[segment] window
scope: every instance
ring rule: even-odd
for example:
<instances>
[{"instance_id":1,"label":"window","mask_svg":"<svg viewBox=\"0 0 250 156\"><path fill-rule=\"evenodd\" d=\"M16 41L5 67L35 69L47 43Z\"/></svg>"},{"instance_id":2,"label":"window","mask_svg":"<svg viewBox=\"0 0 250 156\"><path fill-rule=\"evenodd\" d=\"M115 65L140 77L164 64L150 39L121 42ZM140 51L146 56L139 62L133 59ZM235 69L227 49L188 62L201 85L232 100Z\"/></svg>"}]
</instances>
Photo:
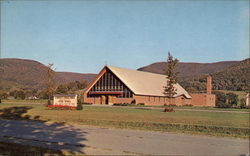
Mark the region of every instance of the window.
<instances>
[{"instance_id":1,"label":"window","mask_svg":"<svg viewBox=\"0 0 250 156\"><path fill-rule=\"evenodd\" d=\"M120 98L129 98L133 96L131 91L114 75L113 75L108 69L90 90L91 91L93 92L98 91L123 91L123 94L118 96ZM95 97L99 95L97 95L89 94L88 92L87 97Z\"/></svg>"}]
</instances>

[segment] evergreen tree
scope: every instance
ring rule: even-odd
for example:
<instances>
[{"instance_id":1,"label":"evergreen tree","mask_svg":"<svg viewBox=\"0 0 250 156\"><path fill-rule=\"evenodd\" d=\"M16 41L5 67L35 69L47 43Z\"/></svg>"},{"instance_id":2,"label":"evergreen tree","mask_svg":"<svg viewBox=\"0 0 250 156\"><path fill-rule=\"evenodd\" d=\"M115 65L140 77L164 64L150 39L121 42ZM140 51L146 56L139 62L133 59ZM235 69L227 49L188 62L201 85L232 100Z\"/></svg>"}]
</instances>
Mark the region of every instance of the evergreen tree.
<instances>
[{"instance_id":1,"label":"evergreen tree","mask_svg":"<svg viewBox=\"0 0 250 156\"><path fill-rule=\"evenodd\" d=\"M171 100L171 98L173 98L176 93L177 95L177 91L175 87L174 86L177 82L177 74L179 73L175 72L174 73L174 69L177 63L178 63L178 59L174 58L173 57L170 53L171 52L168 52L167 67L166 65L165 73L167 81L166 86L164 86L164 90L163 94L168 98Z\"/></svg>"}]
</instances>

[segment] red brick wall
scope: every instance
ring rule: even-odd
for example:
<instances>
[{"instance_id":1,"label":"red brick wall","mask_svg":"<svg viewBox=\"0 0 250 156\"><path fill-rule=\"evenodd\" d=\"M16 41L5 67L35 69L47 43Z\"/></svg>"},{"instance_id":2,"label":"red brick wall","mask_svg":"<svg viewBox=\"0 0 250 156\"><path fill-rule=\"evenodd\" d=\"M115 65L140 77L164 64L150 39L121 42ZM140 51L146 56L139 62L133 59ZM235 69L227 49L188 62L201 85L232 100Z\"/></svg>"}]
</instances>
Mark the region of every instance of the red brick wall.
<instances>
[{"instance_id":1,"label":"red brick wall","mask_svg":"<svg viewBox=\"0 0 250 156\"><path fill-rule=\"evenodd\" d=\"M132 98L114 98L114 103L130 103L135 99Z\"/></svg>"},{"instance_id":2,"label":"red brick wall","mask_svg":"<svg viewBox=\"0 0 250 156\"><path fill-rule=\"evenodd\" d=\"M171 101L164 97L150 96L134 95L133 98L118 98L114 97L113 102L114 103L131 103L134 99L138 105L138 103L144 103L145 105L160 106L165 104L167 105L171 103L171 104L178 105L184 105L191 104L191 99L187 99L183 96L180 96L176 98L171 99ZM92 98L87 98L86 94L84 94L84 100L83 100L85 103L100 104L102 103L100 97Z\"/></svg>"},{"instance_id":3,"label":"red brick wall","mask_svg":"<svg viewBox=\"0 0 250 156\"><path fill-rule=\"evenodd\" d=\"M133 98L115 98L113 99L113 103L130 103L135 99L137 104L140 103L144 103L145 105L160 106L166 104L166 105L170 104L170 103L178 106L185 105L201 106L215 106L215 95L213 94L191 94L192 98L193 99L188 99L183 96L181 96L171 99L171 103L167 98L162 97L150 96L134 95ZM84 102L87 103L97 104L101 104L101 99L100 97L92 98L87 98L86 94L84 94Z\"/></svg>"},{"instance_id":4,"label":"red brick wall","mask_svg":"<svg viewBox=\"0 0 250 156\"><path fill-rule=\"evenodd\" d=\"M215 95L213 94L191 94L192 98L191 103L193 106L213 106L214 108L215 104Z\"/></svg>"},{"instance_id":5,"label":"red brick wall","mask_svg":"<svg viewBox=\"0 0 250 156\"><path fill-rule=\"evenodd\" d=\"M163 97L149 96L145 96L135 95L134 98L135 99L137 104L140 103L144 103L146 105L159 106L172 104L175 105L184 105L191 104L191 99L188 99L183 96L181 96L174 98L170 100L167 98Z\"/></svg>"}]
</instances>

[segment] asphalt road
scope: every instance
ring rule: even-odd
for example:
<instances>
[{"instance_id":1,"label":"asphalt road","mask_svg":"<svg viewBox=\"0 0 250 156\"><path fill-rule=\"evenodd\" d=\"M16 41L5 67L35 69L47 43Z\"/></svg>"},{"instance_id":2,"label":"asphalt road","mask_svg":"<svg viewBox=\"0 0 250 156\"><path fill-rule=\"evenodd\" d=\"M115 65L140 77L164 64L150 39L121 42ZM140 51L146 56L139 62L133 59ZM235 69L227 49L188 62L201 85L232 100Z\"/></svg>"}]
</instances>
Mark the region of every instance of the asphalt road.
<instances>
[{"instance_id":1,"label":"asphalt road","mask_svg":"<svg viewBox=\"0 0 250 156\"><path fill-rule=\"evenodd\" d=\"M32 121L22 121L0 120L0 141L15 142L24 144L28 144L56 149L62 149L69 150L90 155L94 154L99 155L121 155L119 154L128 155L133 155L137 154L142 155L238 155L249 154L249 140L239 139L222 138L203 136L180 134L154 132L131 130L125 130L94 127L90 126L57 124L36 122Z\"/></svg>"}]
</instances>

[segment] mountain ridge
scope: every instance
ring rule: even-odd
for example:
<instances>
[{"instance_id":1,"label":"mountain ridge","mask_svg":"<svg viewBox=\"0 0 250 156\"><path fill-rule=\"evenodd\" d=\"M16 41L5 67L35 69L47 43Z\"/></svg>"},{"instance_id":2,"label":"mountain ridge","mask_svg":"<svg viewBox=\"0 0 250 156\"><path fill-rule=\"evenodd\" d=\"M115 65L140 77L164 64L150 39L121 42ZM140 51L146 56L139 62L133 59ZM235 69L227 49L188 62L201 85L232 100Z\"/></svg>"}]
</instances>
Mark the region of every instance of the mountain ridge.
<instances>
[{"instance_id":1,"label":"mountain ridge","mask_svg":"<svg viewBox=\"0 0 250 156\"><path fill-rule=\"evenodd\" d=\"M222 62L206 63L199 63L195 62L191 63L183 62L179 62L176 66L175 72L179 72L179 77L188 77L197 76L203 74L209 74L222 70L235 64L239 62L240 61L220 61ZM139 68L138 69L138 70L143 71L151 72L153 73L164 74L164 69L166 68L167 64L166 62L156 62L149 65Z\"/></svg>"},{"instance_id":2,"label":"mountain ridge","mask_svg":"<svg viewBox=\"0 0 250 156\"><path fill-rule=\"evenodd\" d=\"M41 63L35 60L24 59L12 58L4 58L0 60L0 72L5 71L0 74L1 83L0 81L0 89L10 90L14 88L42 89L43 85L43 73L49 68ZM223 61L211 63L185 62L180 62L177 64L176 71L180 73L179 76L182 85L186 88L190 87L190 85L193 85L189 79L196 79L197 85L199 89L200 86L204 86L203 82L204 77L201 77L208 74L212 74L216 81L216 86L220 82L224 84L236 84L234 83L228 83L223 81L237 81L239 80L235 80L235 73L237 76L237 70L243 71L240 73L249 73L244 65L246 61ZM69 82L78 81L84 81L89 82L93 80L98 74L92 73L81 73L58 71L53 71L55 74L57 84L64 84ZM149 65L140 68L137 70L143 71L161 74L164 74L164 69L168 63L164 62L156 62ZM242 87L244 82L246 82L245 77L243 78L240 87ZM226 76L234 77L229 80ZM237 64L241 64L239 68ZM239 87L235 89L239 90ZM203 83L198 83L200 81ZM219 73L221 74L214 74Z\"/></svg>"},{"instance_id":3,"label":"mountain ridge","mask_svg":"<svg viewBox=\"0 0 250 156\"><path fill-rule=\"evenodd\" d=\"M48 69L48 67L40 62L39 62L35 60L24 59L12 58L2 58L1 60L0 58L0 63L1 79L1 84L0 89L9 90L16 88L38 89L41 89L43 86L44 79L43 81L44 74ZM88 82L92 80L96 75L97 74L89 74L91 73L85 74L69 72L60 72L52 71L55 75L55 80L57 83L57 85L75 81L86 81Z\"/></svg>"}]
</instances>

